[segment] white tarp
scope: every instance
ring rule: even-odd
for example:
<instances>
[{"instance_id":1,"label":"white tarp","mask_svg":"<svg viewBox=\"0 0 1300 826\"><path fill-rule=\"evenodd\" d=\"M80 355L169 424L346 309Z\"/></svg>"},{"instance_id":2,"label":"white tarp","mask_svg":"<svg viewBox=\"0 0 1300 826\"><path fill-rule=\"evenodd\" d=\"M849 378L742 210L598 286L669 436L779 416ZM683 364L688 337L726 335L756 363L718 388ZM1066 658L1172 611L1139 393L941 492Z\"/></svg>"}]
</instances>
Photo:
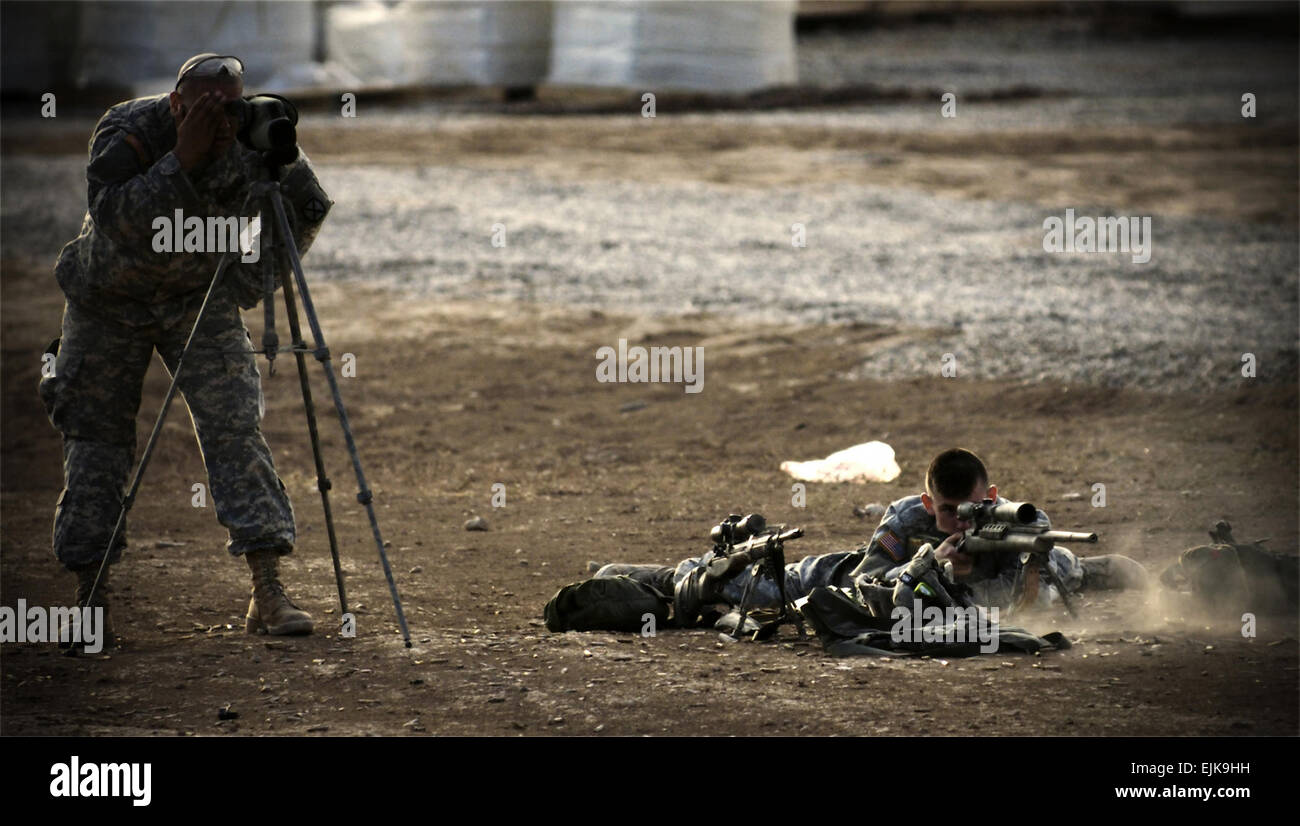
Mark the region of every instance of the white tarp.
<instances>
[{"instance_id":1,"label":"white tarp","mask_svg":"<svg viewBox=\"0 0 1300 826\"><path fill-rule=\"evenodd\" d=\"M891 482L900 475L901 470L895 460L894 450L887 444L877 440L850 447L832 454L825 459L808 461L784 461L779 468L797 480L813 482Z\"/></svg>"},{"instance_id":2,"label":"white tarp","mask_svg":"<svg viewBox=\"0 0 1300 826\"><path fill-rule=\"evenodd\" d=\"M794 84L797 79L794 32L795 1L789 0L746 2L655 2L651 0L640 2L565 2L556 4L550 82L565 85L604 86L720 92L743 92L770 86Z\"/></svg>"},{"instance_id":3,"label":"white tarp","mask_svg":"<svg viewBox=\"0 0 1300 826\"><path fill-rule=\"evenodd\" d=\"M277 74L313 59L314 35L314 4L305 0L236 2L226 1L166 2L147 0L140 2L98 2L85 4L81 11L79 69L77 79L79 85L122 85L141 95L171 91L178 68L189 57L202 51L237 55L245 64L245 87L256 89Z\"/></svg>"}]
</instances>

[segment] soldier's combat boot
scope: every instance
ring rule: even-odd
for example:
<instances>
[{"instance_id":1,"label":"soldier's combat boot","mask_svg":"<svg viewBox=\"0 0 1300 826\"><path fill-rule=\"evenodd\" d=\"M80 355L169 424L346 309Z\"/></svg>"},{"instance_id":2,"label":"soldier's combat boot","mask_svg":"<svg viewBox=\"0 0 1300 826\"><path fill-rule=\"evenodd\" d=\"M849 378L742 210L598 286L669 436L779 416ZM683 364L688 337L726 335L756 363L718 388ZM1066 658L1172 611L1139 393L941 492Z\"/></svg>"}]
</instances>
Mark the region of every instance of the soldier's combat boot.
<instances>
[{"instance_id":1,"label":"soldier's combat boot","mask_svg":"<svg viewBox=\"0 0 1300 826\"><path fill-rule=\"evenodd\" d=\"M102 623L100 627L100 634L105 648L115 645L115 636L111 620L106 592L108 583L109 567L106 566L88 606L93 609L102 608ZM75 605L79 608L87 607L87 600L99 574L99 564L75 572L78 580ZM76 623L65 621L61 626L59 632L60 647L66 648L71 647L74 631L79 631L81 635L78 645L84 647L85 635L88 631L78 618Z\"/></svg>"},{"instance_id":2,"label":"soldier's combat boot","mask_svg":"<svg viewBox=\"0 0 1300 826\"><path fill-rule=\"evenodd\" d=\"M251 634L264 633L272 635L295 635L310 634L313 629L313 621L308 613L298 608L288 599L278 578L278 565L279 553L274 550L249 551L245 556L252 573L253 589L246 619L246 631Z\"/></svg>"},{"instance_id":3,"label":"soldier's combat boot","mask_svg":"<svg viewBox=\"0 0 1300 826\"><path fill-rule=\"evenodd\" d=\"M712 603L713 591L707 580L707 568L698 567L691 570L683 579L676 583L673 594L673 619L681 627L693 627L698 623L700 614L706 605Z\"/></svg>"},{"instance_id":4,"label":"soldier's combat boot","mask_svg":"<svg viewBox=\"0 0 1300 826\"><path fill-rule=\"evenodd\" d=\"M724 557L716 557L705 566L692 569L687 576L675 584L673 591L675 619L685 627L694 627L701 612L708 606L721 601L721 592L727 582L753 562L750 552L741 552Z\"/></svg>"},{"instance_id":5,"label":"soldier's combat boot","mask_svg":"<svg viewBox=\"0 0 1300 826\"><path fill-rule=\"evenodd\" d=\"M1148 572L1140 563L1126 556L1117 554L1111 554L1079 558L1083 567L1083 578L1081 590L1094 590L1144 589L1148 587L1149 581Z\"/></svg>"}]
</instances>

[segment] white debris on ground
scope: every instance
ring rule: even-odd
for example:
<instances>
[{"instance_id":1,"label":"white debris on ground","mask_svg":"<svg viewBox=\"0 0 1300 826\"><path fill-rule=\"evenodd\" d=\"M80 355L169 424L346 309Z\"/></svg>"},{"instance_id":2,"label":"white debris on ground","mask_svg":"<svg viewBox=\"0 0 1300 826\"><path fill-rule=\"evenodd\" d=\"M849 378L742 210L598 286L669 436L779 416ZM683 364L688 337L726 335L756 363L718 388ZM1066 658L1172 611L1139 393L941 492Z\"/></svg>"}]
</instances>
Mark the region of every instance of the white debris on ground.
<instances>
[{"instance_id":1,"label":"white debris on ground","mask_svg":"<svg viewBox=\"0 0 1300 826\"><path fill-rule=\"evenodd\" d=\"M838 451L821 460L801 461L786 461L781 463L780 469L799 481L818 482L891 482L901 474L892 446L879 441L871 441Z\"/></svg>"}]
</instances>

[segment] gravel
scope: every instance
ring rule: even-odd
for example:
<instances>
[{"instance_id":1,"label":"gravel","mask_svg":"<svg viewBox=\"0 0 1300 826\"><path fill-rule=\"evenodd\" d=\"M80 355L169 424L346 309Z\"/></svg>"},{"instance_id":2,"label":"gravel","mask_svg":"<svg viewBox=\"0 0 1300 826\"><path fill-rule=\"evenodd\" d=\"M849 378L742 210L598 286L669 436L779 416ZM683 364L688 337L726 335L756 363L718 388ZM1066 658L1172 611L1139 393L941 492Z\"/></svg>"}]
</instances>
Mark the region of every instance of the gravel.
<instances>
[{"instance_id":1,"label":"gravel","mask_svg":"<svg viewBox=\"0 0 1300 826\"><path fill-rule=\"evenodd\" d=\"M550 180L525 172L433 167L409 169L319 164L321 181L338 203L307 261L310 278L381 283L430 298L537 302L657 315L711 312L738 321L883 324L911 333L850 370L849 377L895 378L938 375L946 353L956 359L958 378L1043 379L1169 391L1240 385L1243 353L1256 357L1258 380L1295 382L1297 371L1297 229L1292 227L1154 215L1151 262L1134 265L1127 254L1046 253L1041 224L1053 211L1026 204L960 200L907 189L845 184L761 189L681 181ZM1241 91L1260 95L1260 120L1296 121L1296 41L1241 35L1147 38L1089 36L1085 23L1067 20L809 34L800 40L801 81L823 87L855 82L986 91L1022 84L1070 94L1031 103L969 103L980 115L949 120L944 128L1031 129L1039 126L1238 122ZM79 228L84 202L84 168L81 159L10 156L1 163L4 255L50 261ZM908 129L935 122L933 112L893 105L817 111L684 115L688 119L729 118L754 122ZM434 104L378 116L396 128L429 121ZM791 223L807 226L807 247L791 247ZM1073 204L1079 216L1112 214L1110 207ZM505 225L506 246L491 245L495 224Z\"/></svg>"},{"instance_id":2,"label":"gravel","mask_svg":"<svg viewBox=\"0 0 1300 826\"><path fill-rule=\"evenodd\" d=\"M918 332L862 362L851 377L893 378L938 375L946 353L956 359L957 377L1037 379L1166 390L1231 386L1241 382L1242 354L1254 353L1260 381L1294 381L1296 373L1298 238L1294 228L1155 215L1151 262L1134 265L1127 254L1044 253L1042 221L1054 212L1023 204L949 199L910 190L851 185L811 188L748 189L691 182L650 184L604 180L558 183L528 174L456 168L418 171L323 164L319 175L338 205L307 259L310 278L378 282L430 298L525 301L656 315L707 312L745 321L883 324ZM10 158L2 163L5 255L52 256L79 228L82 166L78 159ZM807 225L807 247L791 246L790 224ZM493 225L506 226L506 247L492 246Z\"/></svg>"}]
</instances>

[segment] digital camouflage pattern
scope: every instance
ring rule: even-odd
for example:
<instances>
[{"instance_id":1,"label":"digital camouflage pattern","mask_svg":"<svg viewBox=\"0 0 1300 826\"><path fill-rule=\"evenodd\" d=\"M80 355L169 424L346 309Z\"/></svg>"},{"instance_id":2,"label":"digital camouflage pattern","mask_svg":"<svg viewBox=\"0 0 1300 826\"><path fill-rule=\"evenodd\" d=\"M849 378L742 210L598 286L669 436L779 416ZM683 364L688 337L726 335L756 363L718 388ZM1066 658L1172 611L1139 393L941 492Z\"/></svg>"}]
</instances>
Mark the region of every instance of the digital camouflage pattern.
<instances>
[{"instance_id":1,"label":"digital camouflage pattern","mask_svg":"<svg viewBox=\"0 0 1300 826\"><path fill-rule=\"evenodd\" d=\"M890 505L869 542L856 550L808 556L785 565L785 588L788 599L797 600L824 586L851 588L860 577L893 583L922 544L937 546L943 541L933 515L926 512L919 495L901 498ZM976 604L1006 608L1012 604L1022 565L1018 552L978 554L972 575L962 581L969 586ZM609 564L596 571L595 578L623 575L642 577L656 586L670 578L682 605L693 606L701 595L700 585L712 557L711 552L703 556L687 558L674 567L647 565ZM717 588L717 599L738 606L747 587L752 585L751 600L755 607L778 607L781 601L777 585L750 565L733 575ZM1084 572L1080 559L1067 549L1057 546L1048 554L1048 561L1070 594L1082 588ZM1055 587L1045 584L1038 590L1038 603L1044 607L1050 604ZM1047 515L1039 510L1039 522L1049 524Z\"/></svg>"},{"instance_id":2,"label":"digital camouflage pattern","mask_svg":"<svg viewBox=\"0 0 1300 826\"><path fill-rule=\"evenodd\" d=\"M829 585L846 586L851 583L850 573L861 557L860 551L847 551L808 556L784 566L784 585L787 598L792 601L805 597L816 587ZM752 581L751 602L756 607L776 608L781 606L780 591L776 583L755 569L753 565L746 565L743 569L728 579L719 590L720 599L732 605L740 605L745 591ZM686 558L674 568L674 584L682 583L696 571L704 572L712 556Z\"/></svg>"},{"instance_id":3,"label":"digital camouflage pattern","mask_svg":"<svg viewBox=\"0 0 1300 826\"><path fill-rule=\"evenodd\" d=\"M99 563L111 535L135 458L135 432L143 379L154 349L173 372L221 256L213 253L153 252L154 219L181 210L186 218L240 216L249 185L261 176L258 155L237 142L223 155L192 175L181 170L173 151L177 133L165 95L117 104L102 117L91 139L87 174L89 207L80 235L63 249L56 266L56 278L67 299L61 336L48 350L57 354L54 375L42 379L39 390L52 424L63 434L65 487L56 506L53 544L57 559L72 570ZM211 497L220 523L228 529L232 555L263 548L289 552L295 539L293 512L260 430L263 407L259 373L238 307L252 308L262 296L262 264L234 262L222 277L225 289L214 295L178 384L190 410L208 474ZM331 205L304 154L280 174L285 207L299 250L305 254ZM120 555L124 534L109 562Z\"/></svg>"},{"instance_id":4,"label":"digital camouflage pattern","mask_svg":"<svg viewBox=\"0 0 1300 826\"><path fill-rule=\"evenodd\" d=\"M91 139L87 174L89 207L79 236L64 247L55 269L58 282L68 300L99 308L102 313L127 325L142 327L158 322L175 323L188 300L206 289L221 257L219 253L154 252L154 220L159 217L172 218L179 208L185 217L214 218L253 217L257 207L244 204L248 186L263 175L258 154L237 141L223 155L195 174L182 171L173 150L178 136L166 94L124 102L113 107L101 118ZM281 186L286 211L301 256L308 251L331 204L318 182L304 153L281 171ZM224 279L242 308L253 307L262 296L262 264L235 264L228 269ZM263 230L268 236L275 217L268 215Z\"/></svg>"}]
</instances>

